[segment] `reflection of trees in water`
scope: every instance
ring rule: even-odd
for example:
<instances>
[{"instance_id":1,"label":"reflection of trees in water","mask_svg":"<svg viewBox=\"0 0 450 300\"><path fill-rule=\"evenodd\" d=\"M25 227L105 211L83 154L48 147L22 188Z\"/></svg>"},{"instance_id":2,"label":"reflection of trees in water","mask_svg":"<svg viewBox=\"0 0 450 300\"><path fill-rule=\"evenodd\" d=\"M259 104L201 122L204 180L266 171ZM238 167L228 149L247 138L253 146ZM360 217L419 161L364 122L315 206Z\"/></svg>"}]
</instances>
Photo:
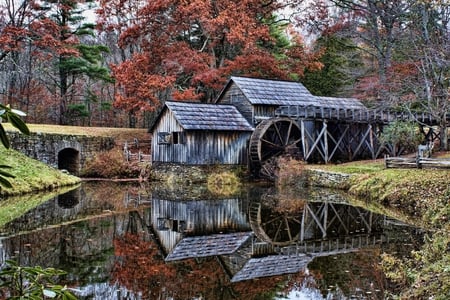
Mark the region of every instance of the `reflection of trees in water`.
<instances>
[{"instance_id":1,"label":"reflection of trees in water","mask_svg":"<svg viewBox=\"0 0 450 300\"><path fill-rule=\"evenodd\" d=\"M135 294L142 294L143 299L163 298L192 299L200 297L206 299L260 299L257 295L263 295L279 288L278 286L287 279L283 276L278 276L231 284L229 278L218 257L214 257L191 259L169 263L165 263L164 259L155 241L151 240L145 241L140 234L127 234L114 240L115 255L117 258L113 268L111 282L117 282Z\"/></svg>"},{"instance_id":2,"label":"reflection of trees in water","mask_svg":"<svg viewBox=\"0 0 450 300\"><path fill-rule=\"evenodd\" d=\"M386 279L380 263L381 250L378 248L368 248L361 251L343 254L336 256L327 256L315 258L308 266L316 281L318 287L324 295L331 293L338 297L339 293L349 296L353 295L354 299L384 299L384 290Z\"/></svg>"},{"instance_id":3,"label":"reflection of trees in water","mask_svg":"<svg viewBox=\"0 0 450 300\"><path fill-rule=\"evenodd\" d=\"M26 213L3 226L2 231L6 234L11 234L17 232L34 230L41 227L45 227L62 224L66 222L73 222L78 219L82 219L88 217L94 217L97 215L101 215L106 211L114 211L129 210L130 205L134 208L136 203L130 203L126 199L135 199L137 195L144 195L149 198L147 188L137 184L112 184L109 182L85 182L81 186L66 193L56 196L42 204L26 212Z\"/></svg>"}]
</instances>

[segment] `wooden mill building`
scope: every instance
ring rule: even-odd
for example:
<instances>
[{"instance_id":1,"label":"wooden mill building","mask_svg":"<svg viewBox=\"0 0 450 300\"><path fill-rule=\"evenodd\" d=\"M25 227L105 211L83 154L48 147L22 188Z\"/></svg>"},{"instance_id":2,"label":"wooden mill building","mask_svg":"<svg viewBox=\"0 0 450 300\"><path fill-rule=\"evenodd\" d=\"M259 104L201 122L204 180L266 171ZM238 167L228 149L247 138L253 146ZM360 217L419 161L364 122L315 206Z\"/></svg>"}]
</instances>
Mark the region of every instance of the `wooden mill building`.
<instances>
[{"instance_id":1,"label":"wooden mill building","mask_svg":"<svg viewBox=\"0 0 450 300\"><path fill-rule=\"evenodd\" d=\"M367 109L358 99L314 96L300 83L291 81L272 80L241 77L231 77L213 104L178 102L167 102L152 129L153 136L152 153L153 162L199 165L217 164L248 165L255 176L271 177L274 172L276 158L282 155L288 155L310 162L350 161L357 159L375 158L380 155L383 148L378 141L378 135L384 125L397 116L389 116L377 111Z\"/></svg>"},{"instance_id":2,"label":"wooden mill building","mask_svg":"<svg viewBox=\"0 0 450 300\"><path fill-rule=\"evenodd\" d=\"M239 77L232 76L219 95L216 101L217 104L231 104L237 107L242 114L251 124L256 125L263 120L269 119L275 117L279 108L283 106L301 106L313 108L338 108L358 110L367 108L358 100L353 98L342 98L322 97L314 96L299 82Z\"/></svg>"},{"instance_id":3,"label":"wooden mill building","mask_svg":"<svg viewBox=\"0 0 450 300\"><path fill-rule=\"evenodd\" d=\"M193 165L224 164L237 165L247 165L247 142L254 129L233 105L215 105L198 103L176 102L167 102L151 130L153 134L152 145L152 160L155 164L159 162L168 163L175 163Z\"/></svg>"}]
</instances>

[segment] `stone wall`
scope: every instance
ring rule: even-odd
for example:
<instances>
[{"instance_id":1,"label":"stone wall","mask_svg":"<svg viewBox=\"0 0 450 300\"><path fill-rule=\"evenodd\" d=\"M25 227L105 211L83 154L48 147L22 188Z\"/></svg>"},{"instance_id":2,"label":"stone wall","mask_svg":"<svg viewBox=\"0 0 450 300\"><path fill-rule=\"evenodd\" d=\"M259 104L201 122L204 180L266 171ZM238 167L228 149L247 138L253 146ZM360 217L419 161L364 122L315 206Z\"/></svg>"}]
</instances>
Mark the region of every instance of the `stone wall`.
<instances>
[{"instance_id":1,"label":"stone wall","mask_svg":"<svg viewBox=\"0 0 450 300\"><path fill-rule=\"evenodd\" d=\"M195 184L207 182L209 175L217 173L228 172L234 173L240 178L244 177L246 169L241 166L223 165L213 165L209 166L201 165L186 165L163 163L165 164L153 164L150 177L150 180L154 181L158 181L175 184Z\"/></svg>"},{"instance_id":2,"label":"stone wall","mask_svg":"<svg viewBox=\"0 0 450 300\"><path fill-rule=\"evenodd\" d=\"M318 169L308 169L308 183L312 186L331 188L344 189L348 189L349 184L349 180L352 176L349 174L326 171Z\"/></svg>"},{"instance_id":3,"label":"stone wall","mask_svg":"<svg viewBox=\"0 0 450 300\"><path fill-rule=\"evenodd\" d=\"M67 166L71 167L70 172L76 175L84 167L87 160L95 155L95 153L112 149L115 145L113 137L99 137L76 135L68 135L44 133L32 133L28 136L22 134L18 132L8 132L12 148L32 158L40 161L53 167L61 169L61 166Z\"/></svg>"}]
</instances>

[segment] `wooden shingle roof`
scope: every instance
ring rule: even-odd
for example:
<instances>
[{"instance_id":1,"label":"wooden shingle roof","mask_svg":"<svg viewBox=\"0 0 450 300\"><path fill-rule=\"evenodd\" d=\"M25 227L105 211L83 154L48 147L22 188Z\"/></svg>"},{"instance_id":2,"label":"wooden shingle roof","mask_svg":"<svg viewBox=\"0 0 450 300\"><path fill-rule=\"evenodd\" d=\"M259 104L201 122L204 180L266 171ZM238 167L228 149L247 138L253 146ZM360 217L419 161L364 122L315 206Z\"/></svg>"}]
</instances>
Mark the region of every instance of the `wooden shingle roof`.
<instances>
[{"instance_id":1,"label":"wooden shingle roof","mask_svg":"<svg viewBox=\"0 0 450 300\"><path fill-rule=\"evenodd\" d=\"M367 109L358 99L354 98L343 98L333 97L315 96L315 97L319 102L321 107L334 108L349 109L362 110Z\"/></svg>"},{"instance_id":2,"label":"wooden shingle roof","mask_svg":"<svg viewBox=\"0 0 450 300\"><path fill-rule=\"evenodd\" d=\"M175 116L180 125L186 130L203 130L226 131L253 131L253 127L248 122L234 106L230 105L205 104L201 103L175 102L167 101L165 104L167 107Z\"/></svg>"},{"instance_id":3,"label":"wooden shingle roof","mask_svg":"<svg viewBox=\"0 0 450 300\"><path fill-rule=\"evenodd\" d=\"M285 106L289 105L322 107L333 108L360 109L365 109L364 105L357 99L353 98L345 98L321 97L312 95L301 83L292 81L272 80L255 78L239 77L232 76L219 97L218 100L232 83L236 84L251 104L258 105L270 105Z\"/></svg>"},{"instance_id":4,"label":"wooden shingle roof","mask_svg":"<svg viewBox=\"0 0 450 300\"><path fill-rule=\"evenodd\" d=\"M300 101L304 102L307 101L313 103L314 101L314 97L301 83L289 81L271 80L254 78L240 77L233 77L229 80L235 83L252 104L284 105L297 105Z\"/></svg>"},{"instance_id":5,"label":"wooden shingle roof","mask_svg":"<svg viewBox=\"0 0 450 300\"><path fill-rule=\"evenodd\" d=\"M251 237L253 236L253 232L238 232L240 233L221 234L217 234L202 236L187 237L180 241L172 252L166 257L165 261L171 261L192 258L204 257L221 255L230 254L234 252Z\"/></svg>"},{"instance_id":6,"label":"wooden shingle roof","mask_svg":"<svg viewBox=\"0 0 450 300\"><path fill-rule=\"evenodd\" d=\"M236 282L258 278L265 277L288 274L297 273L303 270L307 267L308 263L312 261L312 257L304 254L292 255L294 256L284 255L275 255L258 258L254 258L250 259L240 271L233 276L230 282Z\"/></svg>"}]
</instances>

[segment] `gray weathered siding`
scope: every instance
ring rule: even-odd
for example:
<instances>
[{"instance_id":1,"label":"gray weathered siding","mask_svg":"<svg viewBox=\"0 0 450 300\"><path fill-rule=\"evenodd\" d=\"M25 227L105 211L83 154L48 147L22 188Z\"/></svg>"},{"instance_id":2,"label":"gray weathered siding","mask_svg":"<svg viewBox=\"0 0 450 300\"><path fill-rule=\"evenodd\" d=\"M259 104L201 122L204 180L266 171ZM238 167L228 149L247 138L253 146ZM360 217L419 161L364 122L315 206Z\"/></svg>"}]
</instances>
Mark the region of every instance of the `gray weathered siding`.
<instances>
[{"instance_id":1,"label":"gray weathered siding","mask_svg":"<svg viewBox=\"0 0 450 300\"><path fill-rule=\"evenodd\" d=\"M236 84L232 83L229 88L224 94L222 98L220 98L217 104L229 104L234 105L250 124L254 124L254 113L252 104L248 100L243 93Z\"/></svg>"},{"instance_id":2,"label":"gray weathered siding","mask_svg":"<svg viewBox=\"0 0 450 300\"><path fill-rule=\"evenodd\" d=\"M244 132L200 131L195 130L185 131L179 124L170 110L166 110L154 128L152 143L152 158L153 162L166 162L197 165L208 164L222 164L243 165L247 165L247 143L252 132ZM175 132L173 131L184 132L184 142L180 144L158 144L158 133L163 132Z\"/></svg>"},{"instance_id":3,"label":"gray weathered siding","mask_svg":"<svg viewBox=\"0 0 450 300\"><path fill-rule=\"evenodd\" d=\"M233 198L234 199L183 201L175 201L158 198L154 196L152 200L152 224L157 228L154 228L166 251L170 252L185 235L204 235L229 231L246 231L250 230L245 208L247 207L246 200ZM165 230L157 227L162 224L164 220L168 220L167 224L171 225L169 221L173 221L184 222L182 229L178 228L166 228Z\"/></svg>"},{"instance_id":4,"label":"gray weathered siding","mask_svg":"<svg viewBox=\"0 0 450 300\"><path fill-rule=\"evenodd\" d=\"M260 122L265 119L269 119L274 117L275 115L275 111L278 107L279 106L267 105L254 105L254 123L252 124L256 124Z\"/></svg>"},{"instance_id":5,"label":"gray weathered siding","mask_svg":"<svg viewBox=\"0 0 450 300\"><path fill-rule=\"evenodd\" d=\"M252 105L251 103L235 83L231 83L228 89L224 93L222 97L218 100L217 104L230 104L234 105L250 124L254 125L258 124L261 120L270 118L275 116L275 111L280 105L270 105L258 104Z\"/></svg>"}]
</instances>

